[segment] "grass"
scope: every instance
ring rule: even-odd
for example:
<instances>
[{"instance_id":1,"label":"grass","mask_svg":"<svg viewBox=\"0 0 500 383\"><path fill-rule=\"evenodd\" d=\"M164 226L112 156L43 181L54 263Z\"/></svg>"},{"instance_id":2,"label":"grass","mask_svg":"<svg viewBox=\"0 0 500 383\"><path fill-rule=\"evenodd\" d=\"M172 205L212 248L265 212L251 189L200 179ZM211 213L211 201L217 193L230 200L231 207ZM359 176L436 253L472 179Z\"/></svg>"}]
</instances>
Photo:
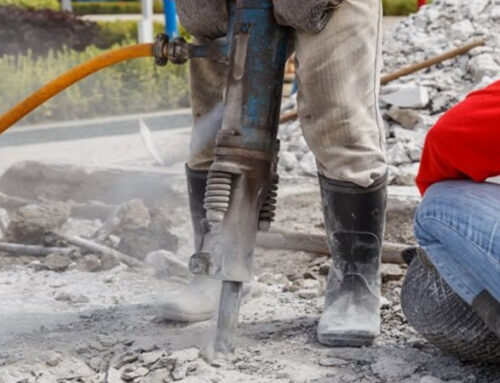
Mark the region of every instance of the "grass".
<instances>
[{"instance_id":1,"label":"grass","mask_svg":"<svg viewBox=\"0 0 500 383\"><path fill-rule=\"evenodd\" d=\"M188 74L187 66L170 65L166 67L159 68L155 66L151 58L133 60L104 70L79 82L39 108L25 119L24 123L33 123L124 114L151 112L189 106ZM45 57L34 58L31 54L16 56L0 56L0 112L5 111L20 101L35 90L72 67L99 54L103 51L95 47L90 47L82 52L66 50L58 52L51 52Z\"/></svg>"},{"instance_id":2,"label":"grass","mask_svg":"<svg viewBox=\"0 0 500 383\"><path fill-rule=\"evenodd\" d=\"M417 11L417 0L382 0L383 4L384 11L384 15L389 16L406 16ZM432 2L431 0L428 0L428 4Z\"/></svg>"},{"instance_id":3,"label":"grass","mask_svg":"<svg viewBox=\"0 0 500 383\"><path fill-rule=\"evenodd\" d=\"M81 15L98 14L141 14L141 3L138 1L89 1L87 2L73 2L72 4L74 12ZM154 3L154 13L163 13L163 4L161 0L156 0Z\"/></svg>"},{"instance_id":4,"label":"grass","mask_svg":"<svg viewBox=\"0 0 500 383\"><path fill-rule=\"evenodd\" d=\"M60 3L56 0L0 0L0 6L16 6L22 8L45 9L60 10Z\"/></svg>"}]
</instances>

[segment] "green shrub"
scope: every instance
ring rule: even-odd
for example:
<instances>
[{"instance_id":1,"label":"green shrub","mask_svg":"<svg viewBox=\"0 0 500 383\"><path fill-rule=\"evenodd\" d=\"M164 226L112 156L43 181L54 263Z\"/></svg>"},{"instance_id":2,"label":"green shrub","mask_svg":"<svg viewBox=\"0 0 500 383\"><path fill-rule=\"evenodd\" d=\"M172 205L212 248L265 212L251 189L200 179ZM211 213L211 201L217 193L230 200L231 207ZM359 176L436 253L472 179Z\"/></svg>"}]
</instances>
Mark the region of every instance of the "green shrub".
<instances>
[{"instance_id":1,"label":"green shrub","mask_svg":"<svg viewBox=\"0 0 500 383\"><path fill-rule=\"evenodd\" d=\"M383 0L384 15L397 16L405 16L417 11L417 0Z\"/></svg>"},{"instance_id":2,"label":"green shrub","mask_svg":"<svg viewBox=\"0 0 500 383\"><path fill-rule=\"evenodd\" d=\"M96 45L101 48L107 48L115 44L132 43L137 43L138 27L138 21L113 21L105 22L98 22L99 34L95 44ZM164 24L155 21L154 26L154 31L155 35L164 31Z\"/></svg>"},{"instance_id":3,"label":"green shrub","mask_svg":"<svg viewBox=\"0 0 500 383\"><path fill-rule=\"evenodd\" d=\"M417 11L418 5L418 0L383 0L384 15L389 16L406 16ZM428 4L432 3L432 0L427 0Z\"/></svg>"},{"instance_id":4,"label":"green shrub","mask_svg":"<svg viewBox=\"0 0 500 383\"><path fill-rule=\"evenodd\" d=\"M56 121L72 119L158 111L189 106L187 66L170 65L166 67L159 68L155 66L152 59L146 58L129 61L104 70L77 83L43 105L24 119L22 123L36 123L46 121ZM103 51L95 47L89 47L83 52L65 50L60 52L51 52L48 56L35 58L31 55L0 57L0 112L4 112L44 84L72 67L97 55Z\"/></svg>"},{"instance_id":5,"label":"green shrub","mask_svg":"<svg viewBox=\"0 0 500 383\"><path fill-rule=\"evenodd\" d=\"M99 29L98 39L97 40L96 45L102 48L106 48L111 46L115 44L122 44L126 42L137 42L138 26L138 21L112 21L108 22L106 21L104 22L97 22Z\"/></svg>"},{"instance_id":6,"label":"green shrub","mask_svg":"<svg viewBox=\"0 0 500 383\"><path fill-rule=\"evenodd\" d=\"M22 8L45 9L60 10L60 3L56 0L0 0L0 6L16 6Z\"/></svg>"},{"instance_id":7,"label":"green shrub","mask_svg":"<svg viewBox=\"0 0 500 383\"><path fill-rule=\"evenodd\" d=\"M78 14L84 15L93 14L136 14L141 13L141 4L137 1L118 1L96 2L91 1L87 2L73 2L73 11ZM163 4L161 0L156 0L154 3L154 13L163 13Z\"/></svg>"}]
</instances>

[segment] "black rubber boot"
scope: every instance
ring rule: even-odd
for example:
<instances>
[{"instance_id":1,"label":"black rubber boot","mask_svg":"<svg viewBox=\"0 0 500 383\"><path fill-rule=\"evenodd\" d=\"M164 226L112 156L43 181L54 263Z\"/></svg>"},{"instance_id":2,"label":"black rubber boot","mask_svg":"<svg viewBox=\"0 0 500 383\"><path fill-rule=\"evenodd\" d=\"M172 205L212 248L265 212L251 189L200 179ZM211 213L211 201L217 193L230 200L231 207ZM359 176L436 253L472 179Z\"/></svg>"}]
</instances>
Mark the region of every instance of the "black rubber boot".
<instances>
[{"instance_id":1,"label":"black rubber boot","mask_svg":"<svg viewBox=\"0 0 500 383\"><path fill-rule=\"evenodd\" d=\"M329 273L325 302L325 309L318 326L318 340L324 345L338 347L358 347L371 344L380 331L380 259L385 220L386 198L386 176L366 189L350 183L334 181L320 176L321 194L329 246L332 257L332 266Z\"/></svg>"},{"instance_id":2,"label":"black rubber boot","mask_svg":"<svg viewBox=\"0 0 500 383\"><path fill-rule=\"evenodd\" d=\"M217 311L221 288L221 281L202 275L194 275L188 285L176 292L166 297L163 302L161 315L163 319L184 322L196 322L211 319ZM206 212L203 206L208 173L207 171L199 171L193 170L186 166L189 202L191 213L194 238L195 251L199 251L202 244L203 235L205 231L204 221Z\"/></svg>"},{"instance_id":3,"label":"black rubber boot","mask_svg":"<svg viewBox=\"0 0 500 383\"><path fill-rule=\"evenodd\" d=\"M475 298L472 304L473 309L484 321L489 328L500 338L500 304L489 292L485 290Z\"/></svg>"}]
</instances>

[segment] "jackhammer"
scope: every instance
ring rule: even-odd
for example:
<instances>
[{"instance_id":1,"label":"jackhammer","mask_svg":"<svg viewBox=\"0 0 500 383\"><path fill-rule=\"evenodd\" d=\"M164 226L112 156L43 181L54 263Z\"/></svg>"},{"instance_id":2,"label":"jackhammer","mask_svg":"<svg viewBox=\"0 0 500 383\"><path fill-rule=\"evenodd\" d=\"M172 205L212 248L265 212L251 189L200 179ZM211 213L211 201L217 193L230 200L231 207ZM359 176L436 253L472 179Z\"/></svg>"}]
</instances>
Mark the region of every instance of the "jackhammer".
<instances>
[{"instance_id":1,"label":"jackhammer","mask_svg":"<svg viewBox=\"0 0 500 383\"><path fill-rule=\"evenodd\" d=\"M206 228L200 252L193 255L189 263L190 270L195 274L207 274L222 281L222 287L214 348L216 356L230 354L234 352L242 285L251 280L254 247L258 230L267 231L274 216L278 183L277 167L279 144L277 138L284 73L291 33L288 28L278 26L274 18L271 0L240 0L230 3L230 19L227 36L204 47L187 46L180 40L169 42L169 48L174 57L188 56L192 58L203 55L207 58L226 61L228 65L223 123L216 140L215 160L209 171L205 200L205 208L207 212Z\"/></svg>"},{"instance_id":2,"label":"jackhammer","mask_svg":"<svg viewBox=\"0 0 500 383\"><path fill-rule=\"evenodd\" d=\"M254 247L258 230L267 231L274 216L278 183L277 167L279 147L277 136L285 66L289 49L290 29L277 24L274 17L272 0L231 0L229 4L230 16L227 35L206 45L193 45L178 37L171 40L164 34L158 35L154 44L141 44L105 53L67 72L43 87L0 117L0 134L41 104L79 80L106 67L130 59L153 56L157 65L163 66L168 63L183 64L189 59L206 59L219 61L228 64L223 123L216 140L215 160L209 172L204 205L207 212L204 236L201 251L192 256L189 263L190 270L195 274L209 275L222 281L222 288L214 350L216 355L226 355L234 352L241 295L242 284L251 280Z\"/></svg>"}]
</instances>

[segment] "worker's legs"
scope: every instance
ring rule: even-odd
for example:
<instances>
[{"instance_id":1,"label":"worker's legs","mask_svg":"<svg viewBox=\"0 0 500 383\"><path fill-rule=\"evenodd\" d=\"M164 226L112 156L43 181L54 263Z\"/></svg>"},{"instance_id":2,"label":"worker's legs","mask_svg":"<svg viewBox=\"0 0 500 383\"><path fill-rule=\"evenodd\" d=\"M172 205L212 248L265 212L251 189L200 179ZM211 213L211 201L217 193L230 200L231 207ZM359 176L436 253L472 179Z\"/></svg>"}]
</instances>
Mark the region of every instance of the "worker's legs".
<instances>
[{"instance_id":1,"label":"worker's legs","mask_svg":"<svg viewBox=\"0 0 500 383\"><path fill-rule=\"evenodd\" d=\"M484 319L486 314L492 315L494 309L499 310L500 290L500 185L488 183L476 183L472 181L444 181L431 186L427 191L415 219L415 232L420 245L424 250L442 277L449 285L464 301L473 306ZM500 311L495 311L498 315L496 323L487 323L500 337ZM487 313L482 306L490 308Z\"/></svg>"},{"instance_id":2,"label":"worker's legs","mask_svg":"<svg viewBox=\"0 0 500 383\"><path fill-rule=\"evenodd\" d=\"M379 77L381 62L381 4L379 0L345 0L334 12L327 26L317 35L297 32L295 41L297 73L299 84L299 114L305 138L317 159L325 221L333 263L328 279L325 310L318 326L318 338L321 343L334 346L358 346L370 344L379 333L380 325L379 303L380 299L379 264L384 225L386 188L385 137L378 107Z\"/></svg>"},{"instance_id":3,"label":"worker's legs","mask_svg":"<svg viewBox=\"0 0 500 383\"><path fill-rule=\"evenodd\" d=\"M194 124L191 138L190 153L186 170L190 208L193 225L195 251L199 251L203 233L203 220L206 214L203 204L209 166L213 163L216 136L222 121L222 103L224 87L225 65L207 60L192 60L190 64L191 84L191 100ZM165 319L180 321L198 321L210 319L216 311L220 294L221 282L212 278L195 275L185 288L168 295L163 302L162 315Z\"/></svg>"},{"instance_id":4,"label":"worker's legs","mask_svg":"<svg viewBox=\"0 0 500 383\"><path fill-rule=\"evenodd\" d=\"M330 179L353 183L366 188L386 174L385 151L385 134L378 107L379 80L381 63L381 5L379 0L345 0L333 13L331 20L323 31L316 35L298 32L295 39L296 59L296 68L299 85L298 102L298 110L305 138L317 159L319 173Z\"/></svg>"},{"instance_id":5,"label":"worker's legs","mask_svg":"<svg viewBox=\"0 0 500 383\"><path fill-rule=\"evenodd\" d=\"M190 153L188 161L188 165L191 169L208 171L214 157L216 135L221 126L222 122L223 104L222 106L225 83L225 79L226 65L216 62L204 59L195 59L190 61L190 76L191 102L194 125L192 131L191 138Z\"/></svg>"}]
</instances>

